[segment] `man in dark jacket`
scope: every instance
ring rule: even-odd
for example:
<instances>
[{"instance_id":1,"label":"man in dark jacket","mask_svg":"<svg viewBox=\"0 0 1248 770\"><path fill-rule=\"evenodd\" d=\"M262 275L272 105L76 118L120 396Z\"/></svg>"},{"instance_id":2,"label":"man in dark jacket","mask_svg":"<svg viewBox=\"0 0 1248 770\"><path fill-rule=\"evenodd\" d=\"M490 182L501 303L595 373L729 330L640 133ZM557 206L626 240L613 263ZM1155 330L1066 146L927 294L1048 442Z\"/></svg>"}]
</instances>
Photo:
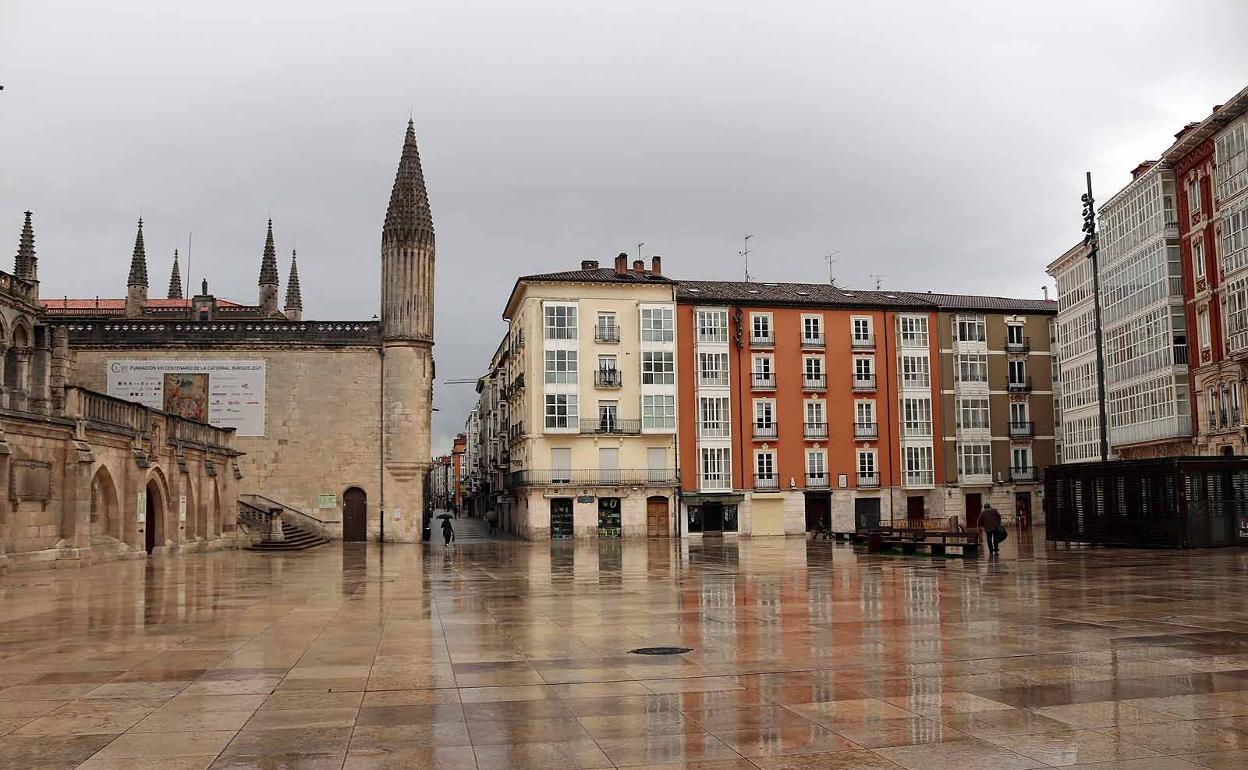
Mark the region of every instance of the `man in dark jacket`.
<instances>
[{"instance_id":1,"label":"man in dark jacket","mask_svg":"<svg viewBox=\"0 0 1248 770\"><path fill-rule=\"evenodd\" d=\"M994 555L999 553L999 544L997 536L1002 523L1001 514L989 503L982 510L979 517L980 528L984 530L986 537L989 553Z\"/></svg>"}]
</instances>

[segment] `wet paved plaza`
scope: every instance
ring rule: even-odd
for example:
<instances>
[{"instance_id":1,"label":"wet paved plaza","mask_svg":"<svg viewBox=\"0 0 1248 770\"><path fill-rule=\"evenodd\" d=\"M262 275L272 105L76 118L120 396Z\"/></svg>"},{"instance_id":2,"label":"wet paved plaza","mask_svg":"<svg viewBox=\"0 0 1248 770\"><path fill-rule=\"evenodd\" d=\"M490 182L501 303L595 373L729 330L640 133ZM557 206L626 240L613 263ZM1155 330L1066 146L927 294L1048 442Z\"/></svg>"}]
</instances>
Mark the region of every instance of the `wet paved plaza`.
<instances>
[{"instance_id":1,"label":"wet paved plaza","mask_svg":"<svg viewBox=\"0 0 1248 770\"><path fill-rule=\"evenodd\" d=\"M999 561L855 554L849 546L793 539L552 544L470 540L456 547L330 545L301 555L225 552L0 576L0 768L195 769L204 768L448 768L469 770L600 768L1015 770L1053 766L1129 770L1248 768L1248 555L1237 551L1162 552L1052 549L1015 534ZM627 651L645 645L684 645L693 651L679 657L641 657Z\"/></svg>"}]
</instances>

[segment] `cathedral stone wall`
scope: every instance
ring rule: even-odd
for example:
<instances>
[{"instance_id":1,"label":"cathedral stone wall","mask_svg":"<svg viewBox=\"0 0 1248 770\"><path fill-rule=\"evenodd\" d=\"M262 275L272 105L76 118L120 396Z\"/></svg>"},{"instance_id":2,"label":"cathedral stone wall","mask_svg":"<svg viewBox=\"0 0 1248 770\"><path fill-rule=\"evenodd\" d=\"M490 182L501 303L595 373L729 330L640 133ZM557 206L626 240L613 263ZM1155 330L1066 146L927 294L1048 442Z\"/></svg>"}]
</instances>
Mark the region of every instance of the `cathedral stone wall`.
<instances>
[{"instance_id":1,"label":"cathedral stone wall","mask_svg":"<svg viewBox=\"0 0 1248 770\"><path fill-rule=\"evenodd\" d=\"M375 538L378 529L381 494L379 476L381 442L380 437L381 358L377 347L367 345L340 347L266 347L251 345L201 349L179 348L136 348L78 349L76 378L79 385L103 392L107 390L107 365L111 359L180 360L265 360L265 436L235 436L234 447L244 455L237 460L244 475L237 488L240 494L260 494L326 521L329 534L341 536L343 492L352 486L361 488L367 497L369 539ZM387 507L419 510L419 502L394 499L395 490L387 488Z\"/></svg>"}]
</instances>

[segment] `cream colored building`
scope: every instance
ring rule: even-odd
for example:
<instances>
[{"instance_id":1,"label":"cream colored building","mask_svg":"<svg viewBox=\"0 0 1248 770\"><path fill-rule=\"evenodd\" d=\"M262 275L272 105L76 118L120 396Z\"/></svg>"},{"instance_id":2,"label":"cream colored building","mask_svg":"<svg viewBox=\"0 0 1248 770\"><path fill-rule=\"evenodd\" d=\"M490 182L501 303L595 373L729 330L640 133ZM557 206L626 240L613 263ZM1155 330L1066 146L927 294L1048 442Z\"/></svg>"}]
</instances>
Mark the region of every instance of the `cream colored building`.
<instances>
[{"instance_id":1,"label":"cream colored building","mask_svg":"<svg viewBox=\"0 0 1248 770\"><path fill-rule=\"evenodd\" d=\"M601 268L595 260L583 261L579 270L520 277L503 312L509 324L510 358L506 391L510 446L509 492L515 504L506 526L527 539L578 537L661 537L673 534L676 488L677 369L675 284L662 274L659 256L649 266L620 254L613 267Z\"/></svg>"}]
</instances>

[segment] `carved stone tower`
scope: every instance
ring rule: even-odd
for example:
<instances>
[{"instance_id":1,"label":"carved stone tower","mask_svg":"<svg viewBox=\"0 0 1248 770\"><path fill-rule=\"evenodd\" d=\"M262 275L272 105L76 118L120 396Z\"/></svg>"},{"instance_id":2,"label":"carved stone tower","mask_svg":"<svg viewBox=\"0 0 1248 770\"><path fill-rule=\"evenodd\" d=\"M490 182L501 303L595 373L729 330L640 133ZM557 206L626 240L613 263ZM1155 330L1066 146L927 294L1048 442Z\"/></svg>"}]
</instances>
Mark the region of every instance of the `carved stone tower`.
<instances>
[{"instance_id":1,"label":"carved stone tower","mask_svg":"<svg viewBox=\"0 0 1248 770\"><path fill-rule=\"evenodd\" d=\"M179 251L175 249L173 257L173 262L168 291L168 299L183 299L183 291L179 263Z\"/></svg>"},{"instance_id":2,"label":"carved stone tower","mask_svg":"<svg viewBox=\"0 0 1248 770\"><path fill-rule=\"evenodd\" d=\"M271 217L268 221L266 238L259 278L259 296L258 303L261 313L266 316L274 316L279 314L279 278Z\"/></svg>"},{"instance_id":3,"label":"carved stone tower","mask_svg":"<svg viewBox=\"0 0 1248 770\"><path fill-rule=\"evenodd\" d=\"M24 222L19 240L19 246L15 261L14 273L16 277L36 284L36 289L38 284L37 256L36 255L31 211L25 211L24 216Z\"/></svg>"},{"instance_id":4,"label":"carved stone tower","mask_svg":"<svg viewBox=\"0 0 1248 770\"><path fill-rule=\"evenodd\" d=\"M383 393L386 489L383 513L388 540L413 541L420 539L424 497L424 474L430 464L430 444L433 365L432 361L435 242L433 224L413 123L409 122L382 233L381 253L382 279Z\"/></svg>"},{"instance_id":5,"label":"carved stone tower","mask_svg":"<svg viewBox=\"0 0 1248 770\"><path fill-rule=\"evenodd\" d=\"M128 286L125 313L126 317L137 317L141 315L148 298L148 276L143 235L143 223L141 217L138 221L138 226L127 285Z\"/></svg>"},{"instance_id":6,"label":"carved stone tower","mask_svg":"<svg viewBox=\"0 0 1248 770\"><path fill-rule=\"evenodd\" d=\"M284 314L289 321L301 321L302 307L301 292L297 267L297 259L296 252L292 250L291 263L284 306Z\"/></svg>"}]
</instances>

